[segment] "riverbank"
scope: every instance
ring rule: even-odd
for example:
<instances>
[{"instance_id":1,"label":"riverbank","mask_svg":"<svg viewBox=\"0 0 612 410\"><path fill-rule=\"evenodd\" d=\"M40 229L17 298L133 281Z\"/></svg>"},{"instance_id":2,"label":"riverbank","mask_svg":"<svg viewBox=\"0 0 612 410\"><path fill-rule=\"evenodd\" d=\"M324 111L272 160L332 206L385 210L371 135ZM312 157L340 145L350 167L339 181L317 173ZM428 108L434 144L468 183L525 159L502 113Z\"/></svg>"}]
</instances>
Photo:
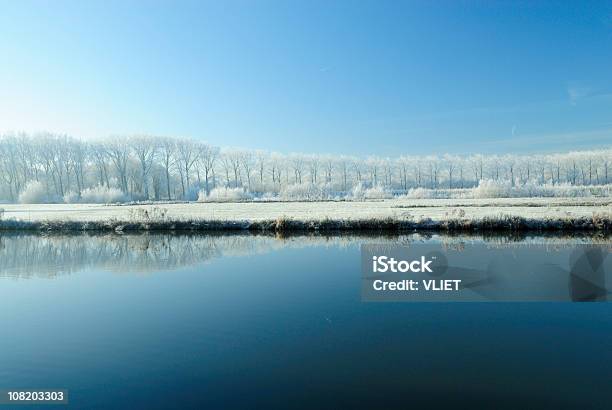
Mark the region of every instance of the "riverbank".
<instances>
[{"instance_id":1,"label":"riverbank","mask_svg":"<svg viewBox=\"0 0 612 410\"><path fill-rule=\"evenodd\" d=\"M328 232L357 232L361 231L400 232L420 230L449 232L508 231L595 231L608 232L612 230L612 198L498 198L483 200L411 200L399 199L379 201L345 202L269 202L217 203L172 203L124 205L67 204L19 205L3 205L4 213L0 222L0 229L15 231L113 231L117 232L140 231L208 231L299 232L307 231Z\"/></svg>"}]
</instances>

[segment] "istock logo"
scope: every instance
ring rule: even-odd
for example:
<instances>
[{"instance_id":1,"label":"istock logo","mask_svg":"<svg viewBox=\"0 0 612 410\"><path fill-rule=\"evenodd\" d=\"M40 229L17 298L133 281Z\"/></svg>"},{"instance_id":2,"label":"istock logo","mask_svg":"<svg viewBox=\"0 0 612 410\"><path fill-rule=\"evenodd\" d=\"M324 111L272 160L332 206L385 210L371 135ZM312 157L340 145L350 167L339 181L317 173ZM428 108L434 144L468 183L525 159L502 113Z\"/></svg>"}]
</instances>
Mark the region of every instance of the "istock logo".
<instances>
[{"instance_id":1,"label":"istock logo","mask_svg":"<svg viewBox=\"0 0 612 410\"><path fill-rule=\"evenodd\" d=\"M414 260L410 261L404 260L396 260L395 258L386 256L372 256L372 268L373 272L381 272L379 273L391 272L395 273L399 272L403 273L408 272L427 272L431 273L433 272L430 266L434 260L426 260L425 256L421 256L420 260Z\"/></svg>"}]
</instances>

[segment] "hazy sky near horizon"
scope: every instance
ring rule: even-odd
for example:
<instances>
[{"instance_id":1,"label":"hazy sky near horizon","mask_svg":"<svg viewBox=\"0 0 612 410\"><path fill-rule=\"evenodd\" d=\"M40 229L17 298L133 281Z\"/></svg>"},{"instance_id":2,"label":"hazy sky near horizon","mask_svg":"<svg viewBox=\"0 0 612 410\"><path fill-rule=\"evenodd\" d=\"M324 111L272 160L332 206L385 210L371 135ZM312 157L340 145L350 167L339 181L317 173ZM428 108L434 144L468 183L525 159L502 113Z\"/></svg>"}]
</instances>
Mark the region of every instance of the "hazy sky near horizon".
<instances>
[{"instance_id":1,"label":"hazy sky near horizon","mask_svg":"<svg viewBox=\"0 0 612 410\"><path fill-rule=\"evenodd\" d=\"M439 153L555 151L612 145L612 2L548 2L304 1L20 1L0 0L0 130L52 131L87 137L139 133L196 137L221 146L238 146L279 151L390 155L400 152Z\"/></svg>"}]
</instances>

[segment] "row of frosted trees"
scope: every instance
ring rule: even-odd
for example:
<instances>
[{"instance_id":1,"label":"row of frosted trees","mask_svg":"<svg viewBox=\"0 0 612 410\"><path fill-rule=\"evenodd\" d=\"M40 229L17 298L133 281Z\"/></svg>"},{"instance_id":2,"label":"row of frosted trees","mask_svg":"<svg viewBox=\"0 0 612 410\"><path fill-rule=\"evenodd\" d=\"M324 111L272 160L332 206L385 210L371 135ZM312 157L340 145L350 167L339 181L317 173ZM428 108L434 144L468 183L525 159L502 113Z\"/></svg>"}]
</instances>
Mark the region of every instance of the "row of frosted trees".
<instances>
[{"instance_id":1,"label":"row of frosted trees","mask_svg":"<svg viewBox=\"0 0 612 410\"><path fill-rule=\"evenodd\" d=\"M285 187L296 184L325 184L340 194L348 192L357 185L382 187L399 192L418 187L438 189L465 188L474 187L483 179L510 181L513 185L526 183L547 184L601 185L610 183L609 169L612 158L612 149L608 149L537 155L470 155L466 156L446 155L417 156L405 155L394 158L341 156L305 154L283 154L241 149L221 149L197 140L143 135L110 138L97 141L82 140L63 135L45 133L36 135L18 134L6 134L0 137L0 197L6 201L16 201L21 191L32 181L41 182L49 197L62 198L69 193L78 197L86 188L101 187L118 189L129 198L139 200L194 199L200 190L208 192L216 187L241 187L255 194L278 193Z\"/></svg>"}]
</instances>

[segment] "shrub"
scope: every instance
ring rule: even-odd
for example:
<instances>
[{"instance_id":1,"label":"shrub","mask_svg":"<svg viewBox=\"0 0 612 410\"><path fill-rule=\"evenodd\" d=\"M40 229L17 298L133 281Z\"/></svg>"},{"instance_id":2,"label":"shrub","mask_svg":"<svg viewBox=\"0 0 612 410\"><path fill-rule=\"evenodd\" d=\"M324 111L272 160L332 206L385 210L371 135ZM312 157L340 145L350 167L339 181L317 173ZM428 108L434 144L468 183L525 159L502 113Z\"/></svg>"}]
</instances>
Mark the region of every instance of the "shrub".
<instances>
[{"instance_id":1,"label":"shrub","mask_svg":"<svg viewBox=\"0 0 612 410\"><path fill-rule=\"evenodd\" d=\"M75 192L74 191L70 191L66 193L63 198L64 203L70 204L73 203L78 203L80 199L79 195Z\"/></svg>"},{"instance_id":2,"label":"shrub","mask_svg":"<svg viewBox=\"0 0 612 410\"><path fill-rule=\"evenodd\" d=\"M416 188L410 189L403 198L412 199L470 199L503 198L564 197L590 197L595 196L604 197L612 195L612 185L584 186L576 186L569 184L538 184L533 181L512 185L511 181L507 180L492 180L488 179L479 181L479 185L473 188L459 189L438 189Z\"/></svg>"},{"instance_id":3,"label":"shrub","mask_svg":"<svg viewBox=\"0 0 612 410\"><path fill-rule=\"evenodd\" d=\"M279 199L287 201L313 201L328 200L333 198L333 191L330 184L323 184L304 183L300 184L294 184L283 187L279 195Z\"/></svg>"},{"instance_id":4,"label":"shrub","mask_svg":"<svg viewBox=\"0 0 612 410\"><path fill-rule=\"evenodd\" d=\"M18 202L22 204L37 204L53 202L47 193L45 187L41 182L37 181L30 181L19 195Z\"/></svg>"},{"instance_id":5,"label":"shrub","mask_svg":"<svg viewBox=\"0 0 612 410\"><path fill-rule=\"evenodd\" d=\"M510 181L496 180L480 180L478 187L472 189L472 193L474 198L496 198L511 197L513 188Z\"/></svg>"},{"instance_id":6,"label":"shrub","mask_svg":"<svg viewBox=\"0 0 612 410\"><path fill-rule=\"evenodd\" d=\"M377 186L369 188L366 188L360 183L354 187L352 191L351 196L353 200L379 199L389 199L394 197L391 191L381 186Z\"/></svg>"},{"instance_id":7,"label":"shrub","mask_svg":"<svg viewBox=\"0 0 612 410\"><path fill-rule=\"evenodd\" d=\"M214 188L207 196L205 190L201 190L198 195L198 202L237 202L247 200L252 198L251 194L243 188L238 187L236 188L220 187Z\"/></svg>"},{"instance_id":8,"label":"shrub","mask_svg":"<svg viewBox=\"0 0 612 410\"><path fill-rule=\"evenodd\" d=\"M81 195L80 202L85 203L108 203L125 202L127 199L125 195L121 190L117 188L98 185L92 188L87 188L82 191Z\"/></svg>"},{"instance_id":9,"label":"shrub","mask_svg":"<svg viewBox=\"0 0 612 410\"><path fill-rule=\"evenodd\" d=\"M511 181L495 180L481 180L478 187L471 189L474 198L488 198L531 197L578 197L609 196L612 192L612 185L586 186L577 186L565 183L561 184L538 184L533 181L529 181L523 184L512 186Z\"/></svg>"},{"instance_id":10,"label":"shrub","mask_svg":"<svg viewBox=\"0 0 612 410\"><path fill-rule=\"evenodd\" d=\"M420 187L416 188L412 188L406 193L405 197L411 199L446 199L450 197L448 190L442 190L430 189Z\"/></svg>"},{"instance_id":11,"label":"shrub","mask_svg":"<svg viewBox=\"0 0 612 410\"><path fill-rule=\"evenodd\" d=\"M393 198L393 195L391 191L381 186L377 186L375 187L369 188L365 190L365 199L388 199Z\"/></svg>"}]
</instances>

